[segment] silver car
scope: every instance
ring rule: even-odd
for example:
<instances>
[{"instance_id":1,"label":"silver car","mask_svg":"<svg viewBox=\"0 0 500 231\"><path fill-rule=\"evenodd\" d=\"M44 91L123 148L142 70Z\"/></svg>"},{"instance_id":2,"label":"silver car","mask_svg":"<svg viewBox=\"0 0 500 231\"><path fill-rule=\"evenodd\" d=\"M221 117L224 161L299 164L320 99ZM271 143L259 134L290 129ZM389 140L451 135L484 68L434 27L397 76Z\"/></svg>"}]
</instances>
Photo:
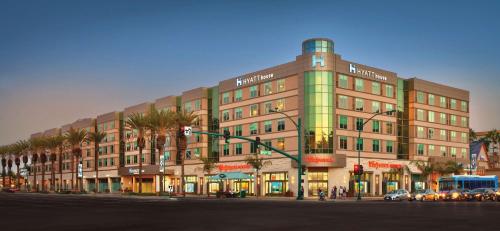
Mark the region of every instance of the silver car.
<instances>
[{"instance_id":1,"label":"silver car","mask_svg":"<svg viewBox=\"0 0 500 231\"><path fill-rule=\"evenodd\" d=\"M410 194L407 190L403 189L398 189L400 190L394 190L384 195L384 200L389 201L400 201L409 199L411 195Z\"/></svg>"}]
</instances>

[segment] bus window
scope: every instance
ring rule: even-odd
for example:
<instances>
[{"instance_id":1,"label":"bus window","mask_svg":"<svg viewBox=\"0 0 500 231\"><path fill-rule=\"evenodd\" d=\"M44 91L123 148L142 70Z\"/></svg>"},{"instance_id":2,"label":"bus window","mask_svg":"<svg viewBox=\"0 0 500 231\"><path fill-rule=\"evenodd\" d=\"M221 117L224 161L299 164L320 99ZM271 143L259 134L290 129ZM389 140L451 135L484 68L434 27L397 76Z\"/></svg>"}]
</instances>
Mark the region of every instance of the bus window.
<instances>
[{"instance_id":1,"label":"bus window","mask_svg":"<svg viewBox=\"0 0 500 231\"><path fill-rule=\"evenodd\" d=\"M470 182L469 180L465 180L464 183L464 189L471 189Z\"/></svg>"},{"instance_id":2,"label":"bus window","mask_svg":"<svg viewBox=\"0 0 500 231\"><path fill-rule=\"evenodd\" d=\"M457 182L457 188L455 189L463 189L463 181L459 180Z\"/></svg>"}]
</instances>

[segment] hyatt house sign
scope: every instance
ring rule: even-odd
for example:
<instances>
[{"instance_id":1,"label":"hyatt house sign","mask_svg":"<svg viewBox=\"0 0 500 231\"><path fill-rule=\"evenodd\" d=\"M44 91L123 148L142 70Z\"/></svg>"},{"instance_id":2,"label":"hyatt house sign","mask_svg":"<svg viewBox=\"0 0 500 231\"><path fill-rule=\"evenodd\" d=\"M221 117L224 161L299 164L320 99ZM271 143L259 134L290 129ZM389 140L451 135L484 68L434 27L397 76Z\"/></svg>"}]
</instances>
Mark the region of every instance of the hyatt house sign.
<instances>
[{"instance_id":1,"label":"hyatt house sign","mask_svg":"<svg viewBox=\"0 0 500 231\"><path fill-rule=\"evenodd\" d=\"M271 79L275 76L274 75L273 73L269 73L269 74L262 75L260 74L248 77L240 77L236 78L236 86L238 87L243 86L248 84L252 84Z\"/></svg>"},{"instance_id":2,"label":"hyatt house sign","mask_svg":"<svg viewBox=\"0 0 500 231\"><path fill-rule=\"evenodd\" d=\"M380 75L372 71L364 69L358 67L356 66L358 65L350 63L352 64L349 64L349 72L352 73L365 77L373 78L378 80L387 81L387 77L382 75Z\"/></svg>"}]
</instances>

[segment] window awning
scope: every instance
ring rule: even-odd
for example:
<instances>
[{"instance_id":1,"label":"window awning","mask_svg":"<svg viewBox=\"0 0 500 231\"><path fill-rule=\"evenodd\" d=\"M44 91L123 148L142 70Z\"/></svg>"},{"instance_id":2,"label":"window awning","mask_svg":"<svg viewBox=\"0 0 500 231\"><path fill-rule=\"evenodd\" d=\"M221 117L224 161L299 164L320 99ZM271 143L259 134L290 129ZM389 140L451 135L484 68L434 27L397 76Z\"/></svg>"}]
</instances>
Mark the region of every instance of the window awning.
<instances>
[{"instance_id":1,"label":"window awning","mask_svg":"<svg viewBox=\"0 0 500 231\"><path fill-rule=\"evenodd\" d=\"M216 175L208 177L210 178L208 179L215 180L232 180L237 179L235 180L246 179L253 179L253 177L247 174L240 172L223 172L225 173L220 173Z\"/></svg>"}]
</instances>

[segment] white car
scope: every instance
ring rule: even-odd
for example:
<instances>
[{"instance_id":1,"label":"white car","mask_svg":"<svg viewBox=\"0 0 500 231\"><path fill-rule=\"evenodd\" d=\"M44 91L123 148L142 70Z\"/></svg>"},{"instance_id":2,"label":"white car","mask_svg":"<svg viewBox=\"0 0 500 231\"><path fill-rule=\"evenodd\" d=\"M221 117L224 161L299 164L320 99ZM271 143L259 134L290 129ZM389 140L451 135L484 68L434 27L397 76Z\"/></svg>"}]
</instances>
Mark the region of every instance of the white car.
<instances>
[{"instance_id":1,"label":"white car","mask_svg":"<svg viewBox=\"0 0 500 231\"><path fill-rule=\"evenodd\" d=\"M403 189L398 189L400 190L394 190L390 192L385 195L384 196L384 200L396 201L400 201L409 199L410 198L410 194L407 190Z\"/></svg>"}]
</instances>

